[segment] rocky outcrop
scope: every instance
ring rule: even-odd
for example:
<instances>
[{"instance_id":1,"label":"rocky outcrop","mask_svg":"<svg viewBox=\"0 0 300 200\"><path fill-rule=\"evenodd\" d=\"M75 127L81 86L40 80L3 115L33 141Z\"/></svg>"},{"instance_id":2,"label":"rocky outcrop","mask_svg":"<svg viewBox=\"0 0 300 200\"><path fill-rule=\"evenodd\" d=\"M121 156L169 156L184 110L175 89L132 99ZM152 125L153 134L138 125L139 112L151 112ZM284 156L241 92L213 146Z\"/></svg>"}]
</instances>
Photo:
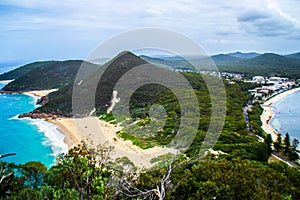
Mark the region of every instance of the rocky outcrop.
<instances>
[{"instance_id":1,"label":"rocky outcrop","mask_svg":"<svg viewBox=\"0 0 300 200\"><path fill-rule=\"evenodd\" d=\"M20 118L22 118L29 117L33 119L54 119L62 117L72 117L70 116L66 116L59 113L43 113L35 110L27 113L21 114L17 117Z\"/></svg>"},{"instance_id":2,"label":"rocky outcrop","mask_svg":"<svg viewBox=\"0 0 300 200\"><path fill-rule=\"evenodd\" d=\"M20 92L12 91L0 90L0 94L16 94Z\"/></svg>"},{"instance_id":3,"label":"rocky outcrop","mask_svg":"<svg viewBox=\"0 0 300 200\"><path fill-rule=\"evenodd\" d=\"M46 95L47 96L43 96L37 100L36 104L42 105L42 106L46 104L48 101L48 96Z\"/></svg>"}]
</instances>

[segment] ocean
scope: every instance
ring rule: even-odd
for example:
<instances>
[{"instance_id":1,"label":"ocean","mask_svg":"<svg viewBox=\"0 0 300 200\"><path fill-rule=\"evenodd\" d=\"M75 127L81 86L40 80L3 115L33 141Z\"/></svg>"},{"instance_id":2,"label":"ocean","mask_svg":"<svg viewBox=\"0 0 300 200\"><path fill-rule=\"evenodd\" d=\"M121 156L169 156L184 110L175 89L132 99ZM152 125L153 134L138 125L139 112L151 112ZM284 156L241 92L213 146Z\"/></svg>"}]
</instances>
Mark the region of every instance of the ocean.
<instances>
[{"instance_id":1,"label":"ocean","mask_svg":"<svg viewBox=\"0 0 300 200\"><path fill-rule=\"evenodd\" d=\"M286 133L289 133L291 139L291 143L294 138L297 138L300 142L300 100L299 102L300 96L300 92L295 92L280 100L272 105L272 110L274 114L270 122L270 123L277 131L279 133L284 137Z\"/></svg>"},{"instance_id":2,"label":"ocean","mask_svg":"<svg viewBox=\"0 0 300 200\"><path fill-rule=\"evenodd\" d=\"M65 152L67 152L67 146L63 141L64 136L56 130L56 126L41 119L31 119L27 118L19 119L17 116L22 113L28 112L36 108L35 103L37 99L34 97L21 94L15 94L11 95L7 94L0 94L0 154L16 153L16 155L1 159L1 161L12 162L19 164L23 164L29 161L39 161L49 167L55 163L55 159L58 154ZM0 88L4 87L5 84L0 83ZM0 70L4 70L4 68L0 68Z\"/></svg>"}]
</instances>

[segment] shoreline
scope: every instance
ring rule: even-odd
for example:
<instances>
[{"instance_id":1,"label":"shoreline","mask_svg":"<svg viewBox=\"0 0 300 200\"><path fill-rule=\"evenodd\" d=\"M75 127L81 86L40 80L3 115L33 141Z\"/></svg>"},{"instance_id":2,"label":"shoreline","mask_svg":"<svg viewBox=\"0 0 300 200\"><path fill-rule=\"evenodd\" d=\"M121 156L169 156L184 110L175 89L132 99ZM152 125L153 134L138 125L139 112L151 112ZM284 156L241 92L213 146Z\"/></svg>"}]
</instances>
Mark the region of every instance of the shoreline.
<instances>
[{"instance_id":1,"label":"shoreline","mask_svg":"<svg viewBox=\"0 0 300 200\"><path fill-rule=\"evenodd\" d=\"M75 121L71 118L46 118L42 120L44 120L50 123L55 125L58 128L56 128L63 136L64 134L64 138L63 142L68 146L68 150L69 150L80 143L81 141L78 131L76 130L76 126Z\"/></svg>"},{"instance_id":2,"label":"shoreline","mask_svg":"<svg viewBox=\"0 0 300 200\"><path fill-rule=\"evenodd\" d=\"M261 116L262 126L261 126L264 131L272 136L272 140L275 142L277 140L278 136L279 133L276 131L274 127L273 128L269 122L274 115L274 114L272 110L272 104L276 103L277 102L291 94L296 92L300 91L300 88L298 87L284 92L277 95L268 100L262 105L264 110Z\"/></svg>"},{"instance_id":3,"label":"shoreline","mask_svg":"<svg viewBox=\"0 0 300 200\"><path fill-rule=\"evenodd\" d=\"M72 139L71 141L68 137L68 135L66 135L60 130L60 126L59 126L51 121L55 119L45 118L31 118L31 120L42 120L47 123L53 126L55 126L54 129L63 137L63 141L62 142L67 146L67 150L71 149L68 147L72 145ZM20 93L31 97L34 99L34 104L42 97L43 97L51 93L52 92L59 90L57 89L51 89L47 90L37 90ZM47 131L43 130L37 125L38 127L48 139L52 145L56 146L46 134ZM68 153L66 152L59 152L62 153ZM33 123L34 124L36 125L37 124ZM54 149L52 148L51 148L52 150ZM54 151L53 153L55 153ZM36 108L36 105L35 106Z\"/></svg>"}]
</instances>

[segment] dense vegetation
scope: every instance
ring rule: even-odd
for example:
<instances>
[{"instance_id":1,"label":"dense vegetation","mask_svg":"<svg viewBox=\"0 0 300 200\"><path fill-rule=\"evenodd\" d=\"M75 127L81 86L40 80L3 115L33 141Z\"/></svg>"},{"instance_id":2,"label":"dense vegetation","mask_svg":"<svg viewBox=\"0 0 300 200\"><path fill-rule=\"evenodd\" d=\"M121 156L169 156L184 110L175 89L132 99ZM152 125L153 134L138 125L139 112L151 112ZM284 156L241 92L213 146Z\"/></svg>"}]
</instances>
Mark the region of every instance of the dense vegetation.
<instances>
[{"instance_id":1,"label":"dense vegetation","mask_svg":"<svg viewBox=\"0 0 300 200\"><path fill-rule=\"evenodd\" d=\"M16 79L24 75L28 72L34 69L47 65L55 63L55 61L46 61L44 62L37 62L31 63L15 69L13 70L0 75L0 80L11 80Z\"/></svg>"},{"instance_id":2,"label":"dense vegetation","mask_svg":"<svg viewBox=\"0 0 300 200\"><path fill-rule=\"evenodd\" d=\"M102 146L95 149L88 149L84 143L70 150L68 154L58 156L57 164L48 169L42 163L33 161L25 164L18 165L0 162L0 175L1 179L0 186L0 199L61 199L158 199L163 196L163 199L216 199L220 200L237 199L259 199L263 200L268 199L300 199L300 169L288 167L285 163L273 163L269 164L250 160L249 159L233 158L229 160L225 158L217 158L213 156L207 156L205 160L194 162L187 162L183 159L165 168L148 172L136 172L130 162L126 162L126 159L120 159L113 163L110 161L109 156L112 149ZM123 166L126 170L122 171Z\"/></svg>"},{"instance_id":3,"label":"dense vegetation","mask_svg":"<svg viewBox=\"0 0 300 200\"><path fill-rule=\"evenodd\" d=\"M69 61L50 61L33 63L14 70L0 76L5 79L10 78L15 79L14 81L6 85L3 89L5 91L21 92L25 91L36 90L42 90L47 89L60 88L68 84L73 85L75 77L81 65L84 65L88 73L94 71L98 66L85 62L77 60Z\"/></svg>"},{"instance_id":4,"label":"dense vegetation","mask_svg":"<svg viewBox=\"0 0 300 200\"><path fill-rule=\"evenodd\" d=\"M250 129L253 133L258 135L262 137L262 136L264 137L267 135L263 135L264 133L264 132L261 126L262 126L262 123L260 117L262 114L263 110L261 106L258 102L257 102L252 105L251 110L248 111L248 116L250 124Z\"/></svg>"},{"instance_id":5,"label":"dense vegetation","mask_svg":"<svg viewBox=\"0 0 300 200\"><path fill-rule=\"evenodd\" d=\"M300 60L298 59L290 58L270 53L265 54L261 55L254 58L235 63L229 64L219 65L219 70L224 71L242 73L246 74L247 77L251 78L254 76L258 75L270 77L271 76L279 76L293 78L300 78Z\"/></svg>"},{"instance_id":6,"label":"dense vegetation","mask_svg":"<svg viewBox=\"0 0 300 200\"><path fill-rule=\"evenodd\" d=\"M288 159L294 161L298 159L299 159L299 155L297 151L297 147L299 144L299 140L295 138L295 140L294 138L291 145L290 137L288 133L286 133L284 138L283 139L279 133L277 140L274 143L274 151L280 155L287 158Z\"/></svg>"}]
</instances>

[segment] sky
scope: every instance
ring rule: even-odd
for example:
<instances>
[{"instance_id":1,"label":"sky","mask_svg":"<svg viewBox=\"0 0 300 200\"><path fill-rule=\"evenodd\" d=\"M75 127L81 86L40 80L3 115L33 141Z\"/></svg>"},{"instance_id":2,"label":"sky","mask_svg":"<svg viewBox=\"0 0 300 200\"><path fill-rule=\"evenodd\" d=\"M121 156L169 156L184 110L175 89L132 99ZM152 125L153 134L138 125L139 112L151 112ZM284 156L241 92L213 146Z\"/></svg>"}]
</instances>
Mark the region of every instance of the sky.
<instances>
[{"instance_id":1,"label":"sky","mask_svg":"<svg viewBox=\"0 0 300 200\"><path fill-rule=\"evenodd\" d=\"M246 52L272 52L282 54L286 54L300 51L300 0L221 0L217 1L205 0L151 0L147 1L129 0L124 1L116 0L100 0L96 1L88 0L83 1L75 0L51 0L47 1L41 0L0 0L0 62L46 60L82 59L86 58L93 49L106 40L120 33L135 29L149 27L171 29L183 34L197 42L209 55L239 51Z\"/></svg>"}]
</instances>

